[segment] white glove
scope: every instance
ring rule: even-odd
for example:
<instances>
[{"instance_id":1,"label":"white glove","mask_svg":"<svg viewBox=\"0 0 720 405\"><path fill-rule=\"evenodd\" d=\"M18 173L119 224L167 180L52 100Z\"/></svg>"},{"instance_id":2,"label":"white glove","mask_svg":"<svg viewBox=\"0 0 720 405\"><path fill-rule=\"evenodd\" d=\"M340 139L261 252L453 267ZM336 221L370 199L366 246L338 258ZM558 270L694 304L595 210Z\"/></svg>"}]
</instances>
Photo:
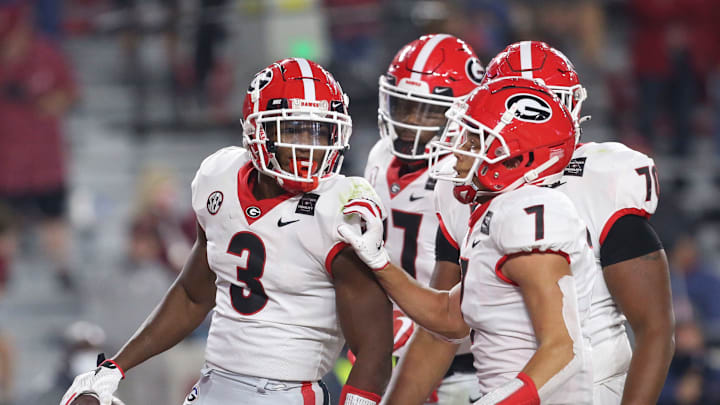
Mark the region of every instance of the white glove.
<instances>
[{"instance_id":1,"label":"white glove","mask_svg":"<svg viewBox=\"0 0 720 405\"><path fill-rule=\"evenodd\" d=\"M61 400L60 405L69 405L79 394L93 394L98 397L101 405L112 405L114 402L113 394L117 390L120 380L124 378L124 374L114 361L110 360L106 360L95 369L86 373L81 374L75 377L74 381Z\"/></svg>"},{"instance_id":2,"label":"white glove","mask_svg":"<svg viewBox=\"0 0 720 405\"><path fill-rule=\"evenodd\" d=\"M345 222L338 226L338 231L342 239L351 245L360 259L367 264L369 268L375 271L384 269L389 263L389 256L384 246L382 212L374 201L367 199L353 199L348 201L343 210L343 215L358 215L366 222L366 229L364 233L359 230L356 226L351 225L346 217Z\"/></svg>"}]
</instances>

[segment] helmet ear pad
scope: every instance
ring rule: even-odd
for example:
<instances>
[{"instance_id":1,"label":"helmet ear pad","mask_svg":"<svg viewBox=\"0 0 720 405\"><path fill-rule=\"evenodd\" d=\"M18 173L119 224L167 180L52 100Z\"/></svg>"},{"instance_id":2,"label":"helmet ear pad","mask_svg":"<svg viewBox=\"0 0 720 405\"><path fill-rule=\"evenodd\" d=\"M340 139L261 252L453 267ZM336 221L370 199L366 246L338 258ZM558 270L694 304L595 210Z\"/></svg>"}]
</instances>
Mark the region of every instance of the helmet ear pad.
<instances>
[{"instance_id":1,"label":"helmet ear pad","mask_svg":"<svg viewBox=\"0 0 720 405\"><path fill-rule=\"evenodd\" d=\"M470 204L474 202L477 196L477 188L473 185L457 185L453 187L453 194L456 200L463 204Z\"/></svg>"}]
</instances>

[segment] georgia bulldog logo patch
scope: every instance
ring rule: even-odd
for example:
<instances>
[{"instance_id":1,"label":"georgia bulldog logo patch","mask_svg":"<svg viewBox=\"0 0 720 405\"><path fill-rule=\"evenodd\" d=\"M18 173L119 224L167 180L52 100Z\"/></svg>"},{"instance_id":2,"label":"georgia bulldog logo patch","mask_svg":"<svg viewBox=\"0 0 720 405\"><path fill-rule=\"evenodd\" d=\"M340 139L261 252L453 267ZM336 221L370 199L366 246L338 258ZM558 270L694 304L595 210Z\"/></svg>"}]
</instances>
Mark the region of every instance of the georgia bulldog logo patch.
<instances>
[{"instance_id":1,"label":"georgia bulldog logo patch","mask_svg":"<svg viewBox=\"0 0 720 405\"><path fill-rule=\"evenodd\" d=\"M206 207L208 211L211 215L215 215L219 210L222 204L223 200L223 193L220 191L215 191L209 195L207 200Z\"/></svg>"}]
</instances>

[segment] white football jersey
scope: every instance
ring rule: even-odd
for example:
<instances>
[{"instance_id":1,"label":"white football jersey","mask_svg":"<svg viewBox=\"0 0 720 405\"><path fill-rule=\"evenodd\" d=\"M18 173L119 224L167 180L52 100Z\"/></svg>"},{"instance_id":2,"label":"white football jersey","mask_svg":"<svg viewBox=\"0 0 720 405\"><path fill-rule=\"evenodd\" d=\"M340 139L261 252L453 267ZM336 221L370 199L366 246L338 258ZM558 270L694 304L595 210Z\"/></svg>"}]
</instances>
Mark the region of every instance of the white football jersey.
<instances>
[{"instance_id":1,"label":"white football jersey","mask_svg":"<svg viewBox=\"0 0 720 405\"><path fill-rule=\"evenodd\" d=\"M365 173L365 177L375 189L382 201L384 207L390 210L386 224L386 248L393 263L400 266L411 274L423 285L430 285L435 263L435 244L439 221L434 202L434 191L437 182L429 177L427 168L404 176L398 176L399 161L390 153L389 139L383 138L374 145L369 155ZM459 345L457 355L470 353L469 341ZM440 162L455 159L449 155Z\"/></svg>"},{"instance_id":2,"label":"white football jersey","mask_svg":"<svg viewBox=\"0 0 720 405\"><path fill-rule=\"evenodd\" d=\"M564 175L555 189L564 193L570 198L588 227L589 240L597 261L597 266L600 270L600 248L613 224L622 216L630 214L649 218L656 210L659 194L657 170L653 160L640 152L634 151L619 142L581 144L575 151L572 159L564 171ZM615 345L618 339L627 339L624 323L625 318L613 299L607 287L604 277L600 275L594 288L591 317L588 327L592 345L598 347L605 342ZM597 378L601 378L627 372L632 354L628 351L615 350L613 356L596 356Z\"/></svg>"},{"instance_id":3,"label":"white football jersey","mask_svg":"<svg viewBox=\"0 0 720 405\"><path fill-rule=\"evenodd\" d=\"M376 142L369 155L364 176L375 189L388 213L386 228L386 247L392 263L402 267L423 285L429 285L435 262L435 239L438 225L438 221L433 202L433 191L436 181L428 177L428 172L426 168L401 176L399 172L401 163L390 151L390 139L384 138Z\"/></svg>"},{"instance_id":4,"label":"white football jersey","mask_svg":"<svg viewBox=\"0 0 720 405\"><path fill-rule=\"evenodd\" d=\"M598 271L602 271L600 264L600 247L612 225L623 215L632 214L648 217L654 213L657 206L659 193L657 171L653 160L647 156L631 149L620 143L582 143L575 151L562 179L555 188L568 196L588 228L589 240L596 259ZM596 279L588 331L593 346L598 346L604 342L613 342L626 336L623 316L609 293L604 278L601 273ZM435 190L436 208L448 235L458 242L466 234L469 217L468 210L452 196L453 183L440 181ZM610 365L595 365L605 372L596 374L597 378L626 372L629 364L631 353L619 350L615 358L606 358ZM454 162L449 159L445 163L451 167Z\"/></svg>"},{"instance_id":5,"label":"white football jersey","mask_svg":"<svg viewBox=\"0 0 720 405\"><path fill-rule=\"evenodd\" d=\"M488 393L514 378L526 365L537 349L538 343L519 287L501 273L502 264L514 255L535 252L554 252L566 258L570 265L572 282L564 289L564 301L575 303L564 305L563 314L568 332L574 343L573 349L581 368L563 383L563 388L542 399L545 404L592 404L592 366L589 339L582 328L589 316L593 282L598 273L593 255L587 243L585 226L568 198L563 194L551 189L533 186L526 186L498 196L475 210L470 221L470 229L460 246L463 279L461 294L461 308L464 319L471 328L472 350L481 394Z\"/></svg>"},{"instance_id":6,"label":"white football jersey","mask_svg":"<svg viewBox=\"0 0 720 405\"><path fill-rule=\"evenodd\" d=\"M380 203L374 191L364 179L339 176L322 183L312 192L295 196L285 195L271 199L255 200L248 184L252 184L255 173L247 151L238 147L229 147L220 150L203 161L192 183L192 206L207 237L207 256L210 267L216 274L216 301L206 349L206 361L211 367L251 376L294 381L319 380L331 369L344 343L336 311L335 294L330 267L333 258L344 246L336 229L343 219L342 208L350 198L368 198Z\"/></svg>"}]
</instances>

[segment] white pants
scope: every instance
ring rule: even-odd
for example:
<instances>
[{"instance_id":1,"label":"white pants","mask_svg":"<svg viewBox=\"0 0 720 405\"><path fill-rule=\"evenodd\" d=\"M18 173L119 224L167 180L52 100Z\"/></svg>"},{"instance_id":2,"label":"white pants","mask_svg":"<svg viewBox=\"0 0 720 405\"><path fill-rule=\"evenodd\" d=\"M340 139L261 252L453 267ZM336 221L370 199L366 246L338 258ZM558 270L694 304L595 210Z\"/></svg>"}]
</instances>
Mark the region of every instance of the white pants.
<instances>
[{"instance_id":1,"label":"white pants","mask_svg":"<svg viewBox=\"0 0 720 405\"><path fill-rule=\"evenodd\" d=\"M437 402L427 402L426 405L468 405L470 396L477 387L477 376L473 373L455 373L443 379L437 390Z\"/></svg>"},{"instance_id":2,"label":"white pants","mask_svg":"<svg viewBox=\"0 0 720 405\"><path fill-rule=\"evenodd\" d=\"M593 389L593 397L595 405L619 405L621 402L626 378L632 356L632 350L626 335L624 333L613 338L608 339L592 347L593 357L593 374L594 378Z\"/></svg>"},{"instance_id":3,"label":"white pants","mask_svg":"<svg viewBox=\"0 0 720 405\"><path fill-rule=\"evenodd\" d=\"M621 403L626 377L626 373L621 375L609 378L601 382L595 382L593 386L593 405L618 405Z\"/></svg>"},{"instance_id":4,"label":"white pants","mask_svg":"<svg viewBox=\"0 0 720 405\"><path fill-rule=\"evenodd\" d=\"M184 405L272 405L276 404L299 405L329 405L329 395L325 386L317 381L311 382L297 382L274 380L230 373L215 369L203 368L201 377L186 397Z\"/></svg>"}]
</instances>

